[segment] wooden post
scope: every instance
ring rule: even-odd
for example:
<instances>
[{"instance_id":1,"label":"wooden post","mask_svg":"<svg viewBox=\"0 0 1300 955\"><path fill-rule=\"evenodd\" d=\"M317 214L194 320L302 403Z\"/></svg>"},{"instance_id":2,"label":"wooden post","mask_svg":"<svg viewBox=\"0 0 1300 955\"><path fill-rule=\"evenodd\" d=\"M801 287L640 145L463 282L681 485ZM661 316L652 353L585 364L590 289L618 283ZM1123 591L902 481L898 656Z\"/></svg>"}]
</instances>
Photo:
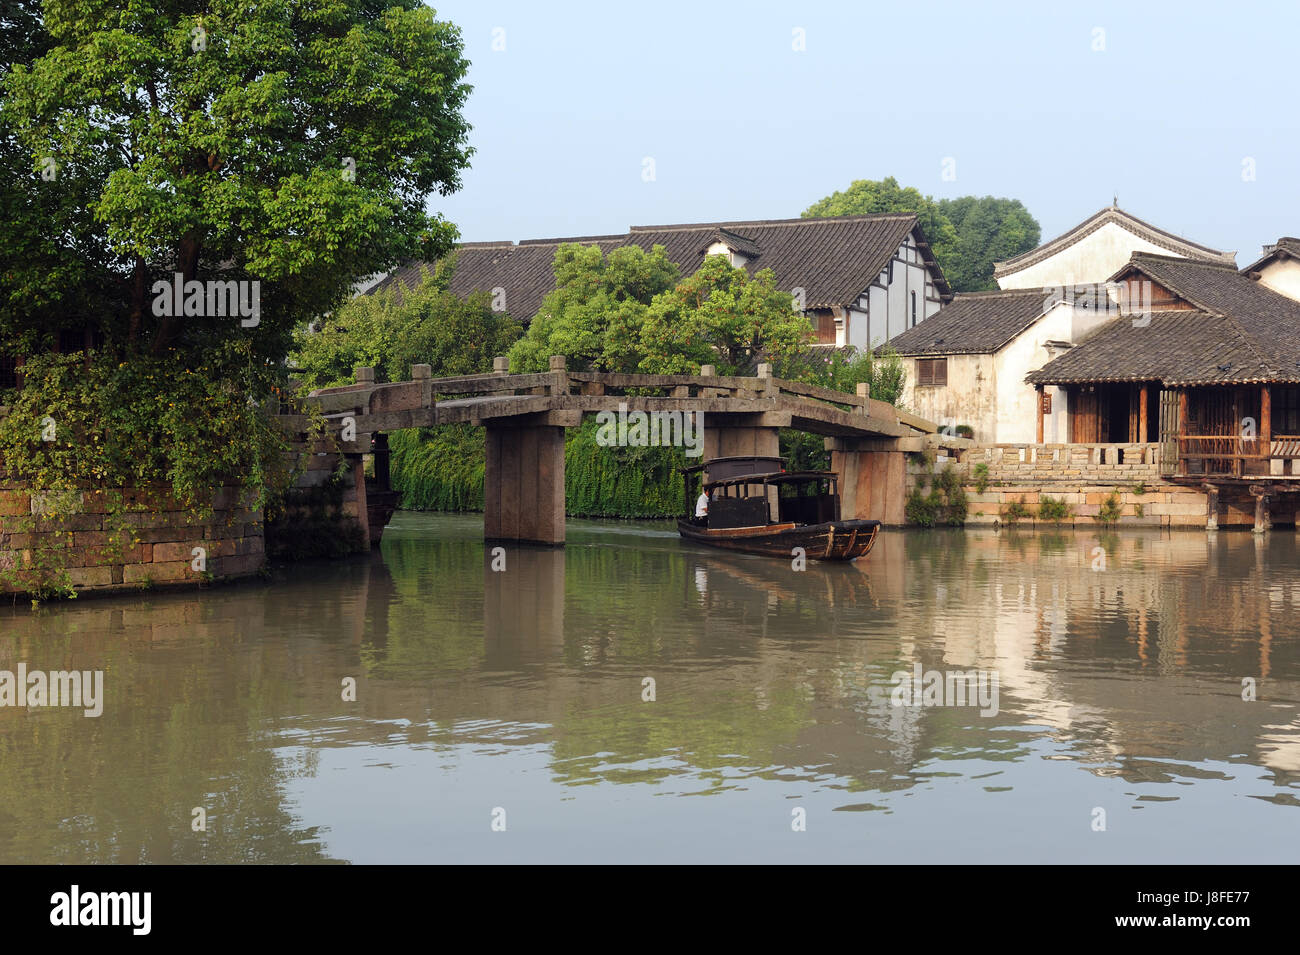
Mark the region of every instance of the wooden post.
<instances>
[{"instance_id":1,"label":"wooden post","mask_svg":"<svg viewBox=\"0 0 1300 955\"><path fill-rule=\"evenodd\" d=\"M1269 495L1265 494L1257 494L1256 501L1255 522L1252 531L1257 534L1262 534L1270 528Z\"/></svg>"},{"instance_id":2,"label":"wooden post","mask_svg":"<svg viewBox=\"0 0 1300 955\"><path fill-rule=\"evenodd\" d=\"M1186 389L1178 389L1178 429L1177 446L1180 452L1183 445L1181 440L1182 436L1188 434L1188 397ZM1177 474L1187 474L1187 460L1179 453Z\"/></svg>"},{"instance_id":3,"label":"wooden post","mask_svg":"<svg viewBox=\"0 0 1300 955\"><path fill-rule=\"evenodd\" d=\"M1136 443L1145 444L1148 439L1149 390L1149 384L1143 383L1141 387L1139 399L1138 433Z\"/></svg>"},{"instance_id":4,"label":"wooden post","mask_svg":"<svg viewBox=\"0 0 1300 955\"><path fill-rule=\"evenodd\" d=\"M1037 408L1036 443L1041 445L1044 441L1044 394L1042 385L1036 385L1035 389Z\"/></svg>"},{"instance_id":5,"label":"wooden post","mask_svg":"<svg viewBox=\"0 0 1300 955\"><path fill-rule=\"evenodd\" d=\"M1272 431L1271 424L1271 388L1266 384L1261 387L1261 408L1258 438L1258 453L1267 463L1270 457ZM1266 463L1264 468L1264 473L1270 473L1271 467Z\"/></svg>"}]
</instances>

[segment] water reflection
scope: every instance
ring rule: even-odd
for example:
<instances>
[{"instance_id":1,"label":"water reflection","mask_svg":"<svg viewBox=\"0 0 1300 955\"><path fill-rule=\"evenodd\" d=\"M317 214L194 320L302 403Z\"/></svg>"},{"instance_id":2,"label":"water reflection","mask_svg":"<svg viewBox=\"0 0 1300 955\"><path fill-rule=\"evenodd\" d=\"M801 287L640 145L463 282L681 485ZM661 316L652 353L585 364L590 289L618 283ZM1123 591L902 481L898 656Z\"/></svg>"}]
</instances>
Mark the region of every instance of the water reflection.
<instances>
[{"instance_id":1,"label":"water reflection","mask_svg":"<svg viewBox=\"0 0 1300 955\"><path fill-rule=\"evenodd\" d=\"M0 611L0 667L105 669L106 712L95 721L62 711L0 711L0 861L346 861L580 858L861 858L865 838L876 856L923 861L958 858L958 843L1011 860L1253 861L1273 857L1300 828L1300 638L1300 556L1295 535L963 532L883 533L868 562L793 570L787 562L690 548L660 525L572 524L566 550L510 549L496 572L475 518L399 514L380 556L290 569L266 585ZM990 669L1000 677L1000 713L983 718L975 707L891 707L878 698L891 673L919 664L927 670ZM508 838L489 832L488 812L503 805L512 813ZM805 806L815 823L791 840L789 806ZM1116 839L1090 830L1090 811L1107 807ZM207 810L207 832L191 830L192 810ZM1243 701L1243 681L1254 681L1256 702ZM356 680L356 702L343 699L347 679Z\"/></svg>"}]
</instances>

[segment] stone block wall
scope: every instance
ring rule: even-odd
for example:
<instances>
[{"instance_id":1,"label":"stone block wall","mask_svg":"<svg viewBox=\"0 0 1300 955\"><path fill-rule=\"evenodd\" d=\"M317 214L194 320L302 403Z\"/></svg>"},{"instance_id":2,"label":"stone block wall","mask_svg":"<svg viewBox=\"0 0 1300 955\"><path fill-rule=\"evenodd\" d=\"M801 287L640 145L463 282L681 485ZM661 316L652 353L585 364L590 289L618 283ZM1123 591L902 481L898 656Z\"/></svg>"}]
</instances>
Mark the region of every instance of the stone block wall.
<instances>
[{"instance_id":1,"label":"stone block wall","mask_svg":"<svg viewBox=\"0 0 1300 955\"><path fill-rule=\"evenodd\" d=\"M1080 483L1095 483L1102 482L1123 483L1156 482L1160 480L1160 447L1154 444L1109 444L1007 445L976 446L963 454L963 462L972 467L979 464L987 464L990 479L997 481L1062 481Z\"/></svg>"},{"instance_id":2,"label":"stone block wall","mask_svg":"<svg viewBox=\"0 0 1300 955\"><path fill-rule=\"evenodd\" d=\"M928 464L920 455L909 455L907 492L950 465L960 474L968 505L967 525L1010 524L1020 505L1032 515L1013 520L1019 526L1075 526L1093 528L1101 526L1098 519L1112 494L1118 498L1119 517L1111 526L1205 529L1209 518L1210 497L1200 488L1164 482L1159 473L1159 448L1155 445L1002 445L978 446L962 452L960 459L940 456ZM1223 490L1218 497L1216 518L1218 527L1254 527L1255 505L1247 490ZM1271 522L1290 525L1300 516L1300 500L1290 497L1273 502ZM1065 503L1071 515L1059 522L1036 519L1044 496ZM983 491L977 489L976 467L987 465L986 485Z\"/></svg>"},{"instance_id":3,"label":"stone block wall","mask_svg":"<svg viewBox=\"0 0 1300 955\"><path fill-rule=\"evenodd\" d=\"M114 591L246 577L260 572L265 565L263 511L248 507L238 488L221 488L214 493L212 513L205 515L185 509L167 489L137 488L110 491L95 489L75 493L66 517L51 517L49 501L13 482L0 482L0 593L18 593L32 590L35 579L30 568L43 568L46 582L80 591ZM110 513L110 495L121 494L125 509L120 513Z\"/></svg>"}]
</instances>

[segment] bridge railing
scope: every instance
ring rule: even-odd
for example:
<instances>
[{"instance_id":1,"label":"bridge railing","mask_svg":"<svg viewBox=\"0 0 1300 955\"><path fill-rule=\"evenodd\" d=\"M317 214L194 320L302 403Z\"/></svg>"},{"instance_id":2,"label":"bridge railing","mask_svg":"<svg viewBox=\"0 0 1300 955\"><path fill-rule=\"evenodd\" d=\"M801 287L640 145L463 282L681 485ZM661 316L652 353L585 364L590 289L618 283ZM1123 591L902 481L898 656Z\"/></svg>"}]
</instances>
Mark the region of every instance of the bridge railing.
<instances>
[{"instance_id":1,"label":"bridge railing","mask_svg":"<svg viewBox=\"0 0 1300 955\"><path fill-rule=\"evenodd\" d=\"M565 356L551 356L549 372L509 375L505 358L496 358L493 373L433 379L428 365L413 365L411 381L376 385L372 368L357 368L354 375L355 384L312 391L307 397L329 420L354 415L378 415L430 409L447 401L489 396L527 396L660 397L670 399L730 399L742 402L786 397L852 414L859 414L926 434L935 434L938 429L934 423L871 397L867 384L859 384L855 393L847 393L826 387L773 377L771 364L759 364L755 377L717 375L715 365L702 365L699 374L640 374L570 371Z\"/></svg>"}]
</instances>

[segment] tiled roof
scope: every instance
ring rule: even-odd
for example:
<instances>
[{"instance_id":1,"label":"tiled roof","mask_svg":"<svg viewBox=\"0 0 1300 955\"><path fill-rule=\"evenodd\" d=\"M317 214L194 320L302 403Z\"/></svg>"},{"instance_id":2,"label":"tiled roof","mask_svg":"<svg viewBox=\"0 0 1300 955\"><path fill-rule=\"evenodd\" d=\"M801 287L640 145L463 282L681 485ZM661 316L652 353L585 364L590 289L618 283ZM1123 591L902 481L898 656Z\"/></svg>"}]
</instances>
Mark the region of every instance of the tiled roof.
<instances>
[{"instance_id":1,"label":"tiled roof","mask_svg":"<svg viewBox=\"0 0 1300 955\"><path fill-rule=\"evenodd\" d=\"M1275 260L1288 257L1300 260L1300 239L1292 237L1280 237L1261 258L1247 266L1243 267L1241 271L1248 274L1257 271Z\"/></svg>"},{"instance_id":2,"label":"tiled roof","mask_svg":"<svg viewBox=\"0 0 1300 955\"><path fill-rule=\"evenodd\" d=\"M1122 316L1103 326L1066 353L1025 378L1031 383L1050 384L1086 381L1159 380L1167 386L1179 386L1273 382L1300 382L1300 303L1256 283L1232 267L1223 264L1135 252L1130 263L1115 278L1132 277L1139 272L1189 302L1191 308L1152 312L1149 323L1135 325L1132 316Z\"/></svg>"},{"instance_id":3,"label":"tiled roof","mask_svg":"<svg viewBox=\"0 0 1300 955\"><path fill-rule=\"evenodd\" d=\"M768 267L773 270L779 289L802 288L807 309L852 306L884 269L898 247L918 225L913 213L632 227L627 234L571 238L527 240L519 243L467 243L460 246L450 289L457 294L505 289L505 310L527 322L536 314L545 295L554 289L553 260L559 244L573 242L597 246L606 254L619 246L636 245L649 251L654 245L664 245L667 257L679 267L684 278L702 265L707 247L720 239L750 258L745 267L752 273ZM419 282L421 263L413 262L400 268L370 290L368 294L398 286L413 287ZM951 292L927 246L921 248L941 297L950 298Z\"/></svg>"},{"instance_id":4,"label":"tiled roof","mask_svg":"<svg viewBox=\"0 0 1300 955\"><path fill-rule=\"evenodd\" d=\"M760 253L760 248L757 242L751 238L739 234L724 228L718 228L706 237L702 250L705 250L716 242L722 242L730 249L751 258L757 257Z\"/></svg>"},{"instance_id":5,"label":"tiled roof","mask_svg":"<svg viewBox=\"0 0 1300 955\"><path fill-rule=\"evenodd\" d=\"M1046 294L1042 289L1031 289L959 294L933 316L892 339L888 344L902 355L987 354L994 353L1040 317L1045 312Z\"/></svg>"},{"instance_id":6,"label":"tiled roof","mask_svg":"<svg viewBox=\"0 0 1300 955\"><path fill-rule=\"evenodd\" d=\"M1114 223L1159 247L1179 255L1191 258L1224 262L1235 266L1235 254L1212 249L1160 229L1115 206L1104 208L1075 227L1027 252L994 265L994 277L999 278L1022 270L1045 260L1080 241L1109 223Z\"/></svg>"}]
</instances>

